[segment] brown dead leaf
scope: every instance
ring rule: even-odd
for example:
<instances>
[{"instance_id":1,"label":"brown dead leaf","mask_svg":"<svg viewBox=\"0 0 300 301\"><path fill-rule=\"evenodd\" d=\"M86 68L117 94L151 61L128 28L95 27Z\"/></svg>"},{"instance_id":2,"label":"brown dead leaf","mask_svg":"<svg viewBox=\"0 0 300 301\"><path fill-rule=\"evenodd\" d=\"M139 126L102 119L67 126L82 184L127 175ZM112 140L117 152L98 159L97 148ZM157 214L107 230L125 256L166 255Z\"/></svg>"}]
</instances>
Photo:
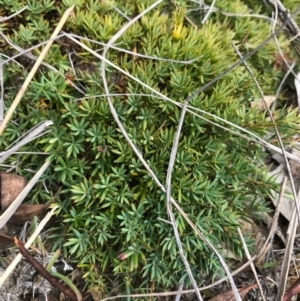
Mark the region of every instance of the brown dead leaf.
<instances>
[{"instance_id":1,"label":"brown dead leaf","mask_svg":"<svg viewBox=\"0 0 300 301\"><path fill-rule=\"evenodd\" d=\"M267 107L270 107L273 102L275 101L276 97L272 95L268 95L264 96L264 100L261 97L259 100L251 102L251 106L252 108L256 108L258 111L262 111L266 110L266 106L267 104ZM264 104L266 103L266 105ZM265 100L265 103L264 101Z\"/></svg>"},{"instance_id":2,"label":"brown dead leaf","mask_svg":"<svg viewBox=\"0 0 300 301\"><path fill-rule=\"evenodd\" d=\"M10 173L0 172L0 195L1 207L4 212L15 199L23 189L26 185L26 181L25 178Z\"/></svg>"},{"instance_id":3,"label":"brown dead leaf","mask_svg":"<svg viewBox=\"0 0 300 301\"><path fill-rule=\"evenodd\" d=\"M48 208L49 204L48 203L46 204L21 204L19 207L12 216L9 221L12 222L19 223L23 223L27 221L29 221L35 216L37 216L41 214Z\"/></svg>"},{"instance_id":4,"label":"brown dead leaf","mask_svg":"<svg viewBox=\"0 0 300 301\"><path fill-rule=\"evenodd\" d=\"M232 290L227 291L209 300L210 301L236 301ZM252 289L257 287L257 284L254 284L247 287L238 289L240 296L242 300L248 292L249 291Z\"/></svg>"}]
</instances>

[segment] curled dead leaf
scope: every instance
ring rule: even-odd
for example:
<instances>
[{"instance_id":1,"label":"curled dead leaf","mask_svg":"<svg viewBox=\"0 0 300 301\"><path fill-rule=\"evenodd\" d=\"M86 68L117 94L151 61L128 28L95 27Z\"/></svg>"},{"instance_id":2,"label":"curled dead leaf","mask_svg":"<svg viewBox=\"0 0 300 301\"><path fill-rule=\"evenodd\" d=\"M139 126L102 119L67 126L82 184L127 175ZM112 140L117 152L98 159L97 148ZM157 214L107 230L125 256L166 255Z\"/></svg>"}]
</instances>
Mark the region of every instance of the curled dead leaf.
<instances>
[{"instance_id":1,"label":"curled dead leaf","mask_svg":"<svg viewBox=\"0 0 300 301\"><path fill-rule=\"evenodd\" d=\"M48 203L46 204L21 204L19 207L12 216L10 220L10 222L21 223L23 223L31 220L34 216L38 216L43 213L46 209L48 209L49 204Z\"/></svg>"},{"instance_id":2,"label":"curled dead leaf","mask_svg":"<svg viewBox=\"0 0 300 301\"><path fill-rule=\"evenodd\" d=\"M0 172L0 202L1 206L0 213L4 212L13 202L15 199L25 187L27 183L26 178L16 175L10 173ZM10 219L11 222L19 223L23 223L31 220L35 216L37 216L41 214L48 208L49 204L36 205L30 204L21 204L14 213Z\"/></svg>"}]
</instances>

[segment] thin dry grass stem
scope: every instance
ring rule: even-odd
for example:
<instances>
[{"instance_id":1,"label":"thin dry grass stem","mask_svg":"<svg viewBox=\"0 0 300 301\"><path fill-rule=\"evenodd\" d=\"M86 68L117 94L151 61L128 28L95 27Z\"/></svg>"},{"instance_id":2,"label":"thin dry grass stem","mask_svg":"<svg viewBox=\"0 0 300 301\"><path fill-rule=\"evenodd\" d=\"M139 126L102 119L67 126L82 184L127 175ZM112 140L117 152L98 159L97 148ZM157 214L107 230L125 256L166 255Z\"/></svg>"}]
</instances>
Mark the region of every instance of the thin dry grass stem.
<instances>
[{"instance_id":1,"label":"thin dry grass stem","mask_svg":"<svg viewBox=\"0 0 300 301\"><path fill-rule=\"evenodd\" d=\"M117 12L128 21L130 22L131 20L128 16L119 9L117 7L113 6L111 7Z\"/></svg>"},{"instance_id":2,"label":"thin dry grass stem","mask_svg":"<svg viewBox=\"0 0 300 301\"><path fill-rule=\"evenodd\" d=\"M200 293L197 289L197 284L194 278L188 262L184 254L180 237L178 229L176 223L175 217L173 213L171 199L171 183L172 173L177 153L180 135L184 120L187 108L188 102L185 102L183 106L177 130L173 141L173 145L171 151L168 167L166 179L166 208L169 218L171 221L176 241L179 251L180 255L188 273L190 279L195 290L198 300L202 300L202 297Z\"/></svg>"},{"instance_id":3,"label":"thin dry grass stem","mask_svg":"<svg viewBox=\"0 0 300 301\"><path fill-rule=\"evenodd\" d=\"M10 61L13 61L16 65L20 66L23 70L24 72L24 68L18 61L14 60L14 57L10 57L2 53L1 56L5 57L7 59L5 60L0 61L0 64L3 65ZM2 32L0 32L0 36L2 36ZM22 54L20 54L15 55L18 56Z\"/></svg>"},{"instance_id":4,"label":"thin dry grass stem","mask_svg":"<svg viewBox=\"0 0 300 301\"><path fill-rule=\"evenodd\" d=\"M44 132L50 125L54 125L52 121L48 120L48 121L43 122L29 130L15 141L13 142L14 146L11 147L9 146L7 151L0 152L0 164L4 162L11 154L17 151L17 150L31 141L36 139L41 136L49 132L49 131Z\"/></svg>"},{"instance_id":5,"label":"thin dry grass stem","mask_svg":"<svg viewBox=\"0 0 300 301\"><path fill-rule=\"evenodd\" d=\"M16 16L24 11L29 7L27 6L24 7L18 11L11 15L7 17L0 17L0 23L3 22L4 22Z\"/></svg>"},{"instance_id":6,"label":"thin dry grass stem","mask_svg":"<svg viewBox=\"0 0 300 301\"><path fill-rule=\"evenodd\" d=\"M0 35L6 43L7 43L13 48L18 51L18 53L11 57L9 57L5 60L0 63L4 65L8 63L13 60L18 65L24 67L17 61L13 59L20 57L19 56L25 55L29 58L32 59L37 60L37 57L35 55L31 54L31 51L40 47L47 44L50 40L50 39L47 40L31 47L26 49L24 49L19 46L15 44L2 32L0 32ZM41 64L49 68L50 70L57 71L57 69L49 64L45 63L47 62L42 62ZM64 36L64 34L60 34L54 39L52 40L54 41L59 38Z\"/></svg>"},{"instance_id":7,"label":"thin dry grass stem","mask_svg":"<svg viewBox=\"0 0 300 301\"><path fill-rule=\"evenodd\" d=\"M213 1L209 7L209 8L206 14L201 23L203 24L205 23L212 12L213 11L216 0L213 0Z\"/></svg>"},{"instance_id":8,"label":"thin dry grass stem","mask_svg":"<svg viewBox=\"0 0 300 301\"><path fill-rule=\"evenodd\" d=\"M44 228L47 223L54 214L54 213L57 208L58 207L53 207L51 211L46 214L46 215L35 230L34 232L28 240L25 245L26 248L28 249L40 233ZM22 255L19 253L13 260L4 272L0 277L0 289L5 281L13 271L17 265L21 260L22 259Z\"/></svg>"},{"instance_id":9,"label":"thin dry grass stem","mask_svg":"<svg viewBox=\"0 0 300 301\"><path fill-rule=\"evenodd\" d=\"M300 32L294 36L285 43L288 44L288 45L300 36Z\"/></svg>"},{"instance_id":10,"label":"thin dry grass stem","mask_svg":"<svg viewBox=\"0 0 300 301\"><path fill-rule=\"evenodd\" d=\"M254 276L254 277L259 289L261 297L262 297L263 301L266 301L263 290L258 277L253 261L252 263L251 261L250 265L252 272ZM251 259L251 256L248 249L247 245L245 241L242 233L239 227L238 229L238 233L242 241L245 253L248 260Z\"/></svg>"},{"instance_id":11,"label":"thin dry grass stem","mask_svg":"<svg viewBox=\"0 0 300 301\"><path fill-rule=\"evenodd\" d=\"M277 15L278 15L282 22L284 22L288 21L287 24L286 24L289 29L293 35L299 35L300 31L300 30L297 24L293 19L288 9L286 9L280 0L267 0L267 1L270 5L274 7L275 10Z\"/></svg>"},{"instance_id":12,"label":"thin dry grass stem","mask_svg":"<svg viewBox=\"0 0 300 301\"><path fill-rule=\"evenodd\" d=\"M169 59L153 56L141 54L137 52L135 52L122 48L117 47L114 45L112 45L109 47L115 50L129 54L133 56L149 59L153 60L169 62L170 63L189 64L191 64L195 62L201 58L201 56L197 58L189 60L179 60ZM95 44L103 46L103 48L107 46L107 43L103 43L95 40L84 37L74 34L65 33L63 34L69 37L71 36L80 40L84 41L84 40Z\"/></svg>"},{"instance_id":13,"label":"thin dry grass stem","mask_svg":"<svg viewBox=\"0 0 300 301\"><path fill-rule=\"evenodd\" d=\"M176 295L174 299L174 301L180 301L181 297L181 294L180 293ZM182 283L181 282L178 286L178 291L181 292L183 288L183 286L185 284Z\"/></svg>"},{"instance_id":14,"label":"thin dry grass stem","mask_svg":"<svg viewBox=\"0 0 300 301\"><path fill-rule=\"evenodd\" d=\"M275 230L277 223L281 210L281 206L284 195L285 190L287 181L287 177L283 177L282 182L281 188L280 191L278 198L276 209L274 214L273 219L272 225L275 225L274 229L270 229L270 230L272 234L270 241L271 246L273 244L273 240L275 235ZM269 254L267 254L267 260L266 260L268 263ZM276 280L276 272L274 275L274 276ZM276 221L276 223L273 222Z\"/></svg>"},{"instance_id":15,"label":"thin dry grass stem","mask_svg":"<svg viewBox=\"0 0 300 301\"><path fill-rule=\"evenodd\" d=\"M53 43L53 41L59 33L66 21L70 14L73 10L74 6L73 6L66 10L66 11L62 17L45 47L42 51L39 57L35 63L32 69L25 80L21 88L15 98L4 119L0 125L0 135L2 134L8 122L12 117L13 114L28 86L37 70L47 53Z\"/></svg>"},{"instance_id":16,"label":"thin dry grass stem","mask_svg":"<svg viewBox=\"0 0 300 301\"><path fill-rule=\"evenodd\" d=\"M46 170L50 164L50 162L46 161L34 176L28 183L25 187L17 197L10 205L0 217L0 229L2 229L20 205L27 195L31 190L36 183Z\"/></svg>"},{"instance_id":17,"label":"thin dry grass stem","mask_svg":"<svg viewBox=\"0 0 300 301\"><path fill-rule=\"evenodd\" d=\"M296 65L296 64L295 60L290 67L289 65L289 69L284 76L280 83L275 95L275 99L272 106L271 110L272 114L276 109L277 100L282 89L283 85L286 81L291 72L292 73L294 74L293 70ZM300 112L300 103L298 100L298 112ZM296 76L295 81L297 78Z\"/></svg>"},{"instance_id":18,"label":"thin dry grass stem","mask_svg":"<svg viewBox=\"0 0 300 301\"><path fill-rule=\"evenodd\" d=\"M285 291L291 259L292 258L294 242L299 220L298 221L296 209L293 212L292 218L291 218L287 232L287 241L284 256L282 263L281 275L280 276L279 287L277 295L276 301L281 301L283 297ZM300 199L300 191L299 189L298 196ZM297 208L297 203L296 206Z\"/></svg>"}]
</instances>

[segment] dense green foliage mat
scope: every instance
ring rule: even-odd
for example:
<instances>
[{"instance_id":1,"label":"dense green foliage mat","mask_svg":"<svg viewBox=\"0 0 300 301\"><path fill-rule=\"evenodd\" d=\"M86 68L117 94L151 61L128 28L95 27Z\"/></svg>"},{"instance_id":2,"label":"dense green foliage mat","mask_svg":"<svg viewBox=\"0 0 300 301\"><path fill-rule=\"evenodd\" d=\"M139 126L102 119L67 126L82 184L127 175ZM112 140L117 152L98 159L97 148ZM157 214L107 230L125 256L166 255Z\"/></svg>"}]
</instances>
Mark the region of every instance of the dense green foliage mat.
<instances>
[{"instance_id":1,"label":"dense green foliage mat","mask_svg":"<svg viewBox=\"0 0 300 301\"><path fill-rule=\"evenodd\" d=\"M188 287L189 279L178 252L172 228L167 222L166 199L125 140L110 112L106 98L100 71L101 61L64 36L54 43L44 61L53 67L42 66L31 83L11 122L1 137L0 145L3 150L24 133L38 123L49 119L54 122L51 132L22 148L26 152L49 152L51 165L29 198L33 202L47 202L60 185L58 224L52 231L51 242L54 250L60 247L83 271L88 285L108 294L168 289L182 282ZM176 8L171 2L165 1L130 27L116 42L116 46L134 53L126 53L117 49L109 50L107 58L113 63L168 97L180 103L193 92L228 68L239 59L231 43L235 44L244 56L269 36L269 25L266 20L254 17L228 16L215 11L205 24L200 24L203 17L193 2L179 1ZM172 179L172 195L200 230L223 255L229 250L239 258L243 257L243 246L237 234L239 219L258 218L260 213L269 210L265 201L271 189L277 186L268 178L261 161L267 155L260 147L189 112L185 118ZM0 30L13 44L26 49L48 39L66 8L76 2L75 12L64 28L65 32L82 36L81 42L101 54L102 46L91 40L106 43L127 22L150 5L151 1L8 1L0 1L1 15L9 15L28 4L28 9L0 25ZM164 184L171 150L182 108L162 99L124 74L108 65L106 74L113 97L113 103L122 122L130 137L160 180ZM240 65L190 101L192 112L197 108L229 121L262 137L267 132L273 132L273 127L266 114L251 108L251 102L260 96L250 74ZM175 212L176 219L185 253L199 285L205 275L211 279L224 273L216 257L188 226L181 215ZM274 94L286 70L278 62L278 50L274 42L270 42L247 61L265 94ZM5 104L8 108L34 62L23 54L4 65ZM10 157L4 164L13 164L18 174L28 177L40 167L46 156L37 154L21 154ZM275 113L278 129L287 141L298 128L298 119L294 110L284 108ZM219 10L247 15L252 7L258 13L263 11L253 1L217 1ZM2 61L19 52L2 39L1 44ZM293 57L290 45L283 34L277 37L286 56ZM228 128L224 122L198 112L199 115ZM41 47L29 51L33 55L39 56ZM195 24L197 29L186 20L185 15ZM277 144L277 140L273 137L272 143ZM72 80L78 89L70 84ZM152 58L137 55L142 54Z\"/></svg>"}]
</instances>

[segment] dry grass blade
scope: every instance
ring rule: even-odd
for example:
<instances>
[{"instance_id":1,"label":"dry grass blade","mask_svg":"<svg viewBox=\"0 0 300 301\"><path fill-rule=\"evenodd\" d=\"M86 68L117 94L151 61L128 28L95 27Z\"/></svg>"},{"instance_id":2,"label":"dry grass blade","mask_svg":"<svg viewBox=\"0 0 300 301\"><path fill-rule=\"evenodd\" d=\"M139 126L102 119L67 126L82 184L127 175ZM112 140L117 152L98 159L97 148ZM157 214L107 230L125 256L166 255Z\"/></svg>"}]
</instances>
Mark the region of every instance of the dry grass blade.
<instances>
[{"instance_id":1,"label":"dry grass blade","mask_svg":"<svg viewBox=\"0 0 300 301\"><path fill-rule=\"evenodd\" d=\"M24 7L18 11L11 15L6 17L0 17L0 22L4 22L16 16L21 13L29 7L27 6Z\"/></svg>"},{"instance_id":2,"label":"dry grass blade","mask_svg":"<svg viewBox=\"0 0 300 301\"><path fill-rule=\"evenodd\" d=\"M171 199L171 183L172 173L174 165L176 158L181 130L183 125L184 120L187 109L188 101L186 101L183 106L178 126L173 142L167 173L166 180L166 207L169 218L170 218L179 252L180 255L188 273L190 279L195 290L198 300L202 300L202 297L200 293L197 289L197 284L194 278L192 273L188 262L184 254L184 252L180 238L179 232L177 228L176 223L175 217L173 213ZM236 294L238 298L238 292L233 289ZM241 299L237 299L238 301Z\"/></svg>"},{"instance_id":3,"label":"dry grass blade","mask_svg":"<svg viewBox=\"0 0 300 301\"><path fill-rule=\"evenodd\" d=\"M48 132L44 132L44 130L49 126L54 124L53 123L52 121L46 121L36 126L25 134L22 136L26 136L23 138L19 138L18 140L14 142L16 144L8 150L6 151L0 152L0 164L4 162L12 153L17 151L22 146ZM20 139L21 139L18 143L17 141Z\"/></svg>"},{"instance_id":4,"label":"dry grass blade","mask_svg":"<svg viewBox=\"0 0 300 301\"><path fill-rule=\"evenodd\" d=\"M280 279L277 297L276 301L281 301L284 294L288 275L288 273L290 265L290 261L293 253L293 249L295 238L296 232L298 225L298 220L296 212L296 210L294 210L292 218L290 222L289 227L287 233L288 237L287 239L287 243L284 256L282 263L282 266ZM300 193L299 196L300 198Z\"/></svg>"},{"instance_id":5,"label":"dry grass blade","mask_svg":"<svg viewBox=\"0 0 300 301\"><path fill-rule=\"evenodd\" d=\"M298 112L300 112L300 74L299 72L295 78L294 82L296 89L297 96L298 108Z\"/></svg>"},{"instance_id":6,"label":"dry grass blade","mask_svg":"<svg viewBox=\"0 0 300 301\"><path fill-rule=\"evenodd\" d=\"M57 26L45 47L42 51L39 57L35 63L31 71L28 75L26 79L18 93L15 98L4 119L0 125L0 135L2 134L8 122L11 118L22 97L38 68L42 62L48 51L53 43L54 40L59 33L71 12L73 11L74 5L67 10L66 11Z\"/></svg>"},{"instance_id":7,"label":"dry grass blade","mask_svg":"<svg viewBox=\"0 0 300 301\"><path fill-rule=\"evenodd\" d=\"M259 280L255 267L253 263L251 263L250 266L255 278L257 285L259 288L260 293L263 300L263 301L267 301L266 300L264 296L263 290L260 284ZM245 241L242 233L240 229L241 228L238 228L238 232L241 239L243 243L244 250L247 258L249 260L251 257L249 252ZM214 299L210 300L211 301Z\"/></svg>"},{"instance_id":8,"label":"dry grass blade","mask_svg":"<svg viewBox=\"0 0 300 301\"><path fill-rule=\"evenodd\" d=\"M300 34L300 30L297 24L293 19L288 9L286 9L280 0L267 0L267 1L270 5L274 7L275 10L280 18L282 22L287 22L287 27L290 31L292 35L296 35L296 36Z\"/></svg>"}]
</instances>

